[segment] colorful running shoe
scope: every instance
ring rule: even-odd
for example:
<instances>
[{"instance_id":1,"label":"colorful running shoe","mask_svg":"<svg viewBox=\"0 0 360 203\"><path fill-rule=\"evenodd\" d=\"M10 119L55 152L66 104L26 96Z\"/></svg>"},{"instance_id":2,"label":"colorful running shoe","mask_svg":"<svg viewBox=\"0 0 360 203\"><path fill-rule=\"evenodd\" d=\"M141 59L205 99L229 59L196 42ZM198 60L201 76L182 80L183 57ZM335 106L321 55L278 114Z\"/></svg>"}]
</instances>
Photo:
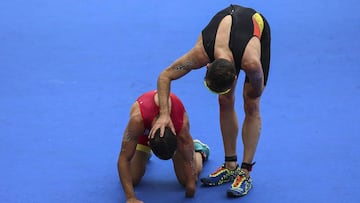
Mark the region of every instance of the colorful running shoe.
<instances>
[{"instance_id":1,"label":"colorful running shoe","mask_svg":"<svg viewBox=\"0 0 360 203\"><path fill-rule=\"evenodd\" d=\"M195 139L196 140L193 140L195 151L196 152L200 152L202 154L203 160L204 161L208 160L208 158L210 154L210 150L209 146L203 143L199 140Z\"/></svg>"},{"instance_id":2,"label":"colorful running shoe","mask_svg":"<svg viewBox=\"0 0 360 203\"><path fill-rule=\"evenodd\" d=\"M230 189L227 190L227 196L230 197L240 197L246 195L251 190L252 186L252 182L251 177L247 178L245 172L242 170L240 170L240 172L238 176L236 177L231 186Z\"/></svg>"},{"instance_id":3,"label":"colorful running shoe","mask_svg":"<svg viewBox=\"0 0 360 203\"><path fill-rule=\"evenodd\" d=\"M215 172L211 173L208 177L202 178L200 180L204 186L216 186L232 181L237 177L241 170L239 166L237 164L237 167L233 170L228 169L224 166L226 165L224 163L222 166L218 168Z\"/></svg>"}]
</instances>

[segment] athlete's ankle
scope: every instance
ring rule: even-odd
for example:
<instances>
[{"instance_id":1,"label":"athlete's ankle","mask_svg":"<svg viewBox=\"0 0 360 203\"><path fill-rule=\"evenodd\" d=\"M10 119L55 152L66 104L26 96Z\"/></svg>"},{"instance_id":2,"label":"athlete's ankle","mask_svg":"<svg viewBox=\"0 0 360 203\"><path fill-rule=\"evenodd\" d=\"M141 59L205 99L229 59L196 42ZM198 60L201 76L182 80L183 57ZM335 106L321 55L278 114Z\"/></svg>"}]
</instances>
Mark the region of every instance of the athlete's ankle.
<instances>
[{"instance_id":1,"label":"athlete's ankle","mask_svg":"<svg viewBox=\"0 0 360 203\"><path fill-rule=\"evenodd\" d=\"M234 156L225 156L225 168L226 168L230 170L235 170L238 166L237 159L237 155L232 155Z\"/></svg>"},{"instance_id":2,"label":"athlete's ankle","mask_svg":"<svg viewBox=\"0 0 360 203\"><path fill-rule=\"evenodd\" d=\"M246 170L248 169L243 169L243 168L240 170L244 172L246 177L249 178L250 176L250 171Z\"/></svg>"},{"instance_id":3,"label":"athlete's ankle","mask_svg":"<svg viewBox=\"0 0 360 203\"><path fill-rule=\"evenodd\" d=\"M253 165L255 165L256 162L251 163L251 164L244 162L242 162L241 167L241 171L242 171L244 172L246 177L249 178L250 176L250 172L252 171Z\"/></svg>"},{"instance_id":4,"label":"athlete's ankle","mask_svg":"<svg viewBox=\"0 0 360 203\"><path fill-rule=\"evenodd\" d=\"M237 162L236 161L232 161L230 162L225 162L225 168L229 169L230 170L235 170L238 166Z\"/></svg>"}]
</instances>

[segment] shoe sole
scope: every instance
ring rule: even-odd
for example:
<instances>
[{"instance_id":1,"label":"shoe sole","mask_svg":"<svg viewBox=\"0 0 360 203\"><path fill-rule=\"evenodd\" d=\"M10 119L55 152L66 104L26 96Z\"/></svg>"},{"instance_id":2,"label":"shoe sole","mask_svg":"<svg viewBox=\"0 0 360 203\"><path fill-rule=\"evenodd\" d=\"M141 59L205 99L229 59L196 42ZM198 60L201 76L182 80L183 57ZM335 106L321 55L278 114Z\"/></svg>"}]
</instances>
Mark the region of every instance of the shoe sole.
<instances>
[{"instance_id":1,"label":"shoe sole","mask_svg":"<svg viewBox=\"0 0 360 203\"><path fill-rule=\"evenodd\" d=\"M244 196L248 194L248 192L252 189L252 185L246 193L239 194L234 191L229 191L231 190L227 191L227 196L231 198L236 198Z\"/></svg>"},{"instance_id":2,"label":"shoe sole","mask_svg":"<svg viewBox=\"0 0 360 203\"><path fill-rule=\"evenodd\" d=\"M232 178L225 180L227 179L220 181L216 182L212 182L208 181L205 177L204 179L200 179L200 180L202 184L202 186L204 186L209 187L222 185L230 182L234 181L234 178Z\"/></svg>"},{"instance_id":3,"label":"shoe sole","mask_svg":"<svg viewBox=\"0 0 360 203\"><path fill-rule=\"evenodd\" d=\"M233 180L226 181L222 181L224 182L218 183L219 182L214 183L204 180L200 180L202 184L202 186L208 187L212 187L222 185L230 182Z\"/></svg>"}]
</instances>

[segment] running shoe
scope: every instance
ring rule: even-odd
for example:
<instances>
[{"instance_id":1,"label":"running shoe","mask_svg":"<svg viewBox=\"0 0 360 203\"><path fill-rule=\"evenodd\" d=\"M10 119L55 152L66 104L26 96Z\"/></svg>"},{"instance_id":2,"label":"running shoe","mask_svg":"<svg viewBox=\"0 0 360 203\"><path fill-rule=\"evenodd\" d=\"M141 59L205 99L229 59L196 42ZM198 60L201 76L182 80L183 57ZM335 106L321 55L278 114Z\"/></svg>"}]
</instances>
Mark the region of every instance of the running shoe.
<instances>
[{"instance_id":1,"label":"running shoe","mask_svg":"<svg viewBox=\"0 0 360 203\"><path fill-rule=\"evenodd\" d=\"M196 140L193 140L195 151L196 152L200 152L202 154L203 160L204 161L208 160L208 158L210 154L210 150L209 146L203 143L199 140L195 139Z\"/></svg>"},{"instance_id":2,"label":"running shoe","mask_svg":"<svg viewBox=\"0 0 360 203\"><path fill-rule=\"evenodd\" d=\"M252 182L251 177L246 177L246 175L244 171L242 170L240 170L240 172L233 182L230 188L230 189L227 190L227 196L230 197L240 197L246 195L251 190L252 186Z\"/></svg>"},{"instance_id":3,"label":"running shoe","mask_svg":"<svg viewBox=\"0 0 360 203\"><path fill-rule=\"evenodd\" d=\"M200 180L204 186L216 186L232 181L239 175L241 170L238 164L234 170L227 169L225 166L225 164L222 165L222 166L218 168L215 172L211 173L208 177L201 178Z\"/></svg>"}]
</instances>

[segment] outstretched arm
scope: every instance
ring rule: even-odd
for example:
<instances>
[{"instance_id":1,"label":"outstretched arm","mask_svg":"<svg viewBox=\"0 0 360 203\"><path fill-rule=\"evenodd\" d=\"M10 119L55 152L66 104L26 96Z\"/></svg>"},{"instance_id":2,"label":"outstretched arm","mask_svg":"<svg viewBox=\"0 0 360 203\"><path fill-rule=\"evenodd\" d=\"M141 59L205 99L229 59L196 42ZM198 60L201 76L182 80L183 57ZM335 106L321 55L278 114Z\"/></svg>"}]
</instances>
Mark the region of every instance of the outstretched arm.
<instances>
[{"instance_id":1,"label":"outstretched arm","mask_svg":"<svg viewBox=\"0 0 360 203\"><path fill-rule=\"evenodd\" d=\"M193 140L189 132L189 127L188 123L184 123L184 126L180 133L177 137L178 147L177 145L176 157L174 157L174 161L175 171L177 176L180 183L185 186L185 197L194 197L196 190L196 184L198 176L198 172L196 168L195 158L195 154Z\"/></svg>"},{"instance_id":2,"label":"outstretched arm","mask_svg":"<svg viewBox=\"0 0 360 203\"><path fill-rule=\"evenodd\" d=\"M173 158L174 167L177 178L180 184L184 186L186 191L185 192L185 197L192 197L195 195L197 178L200 171L198 170L195 158L195 152L194 147L193 140L190 134L190 125L187 113L184 113L184 117L182 129L176 137L177 141L177 149L175 154Z\"/></svg>"},{"instance_id":3,"label":"outstretched arm","mask_svg":"<svg viewBox=\"0 0 360 203\"><path fill-rule=\"evenodd\" d=\"M125 194L128 202L142 202L137 199L134 191L133 182L133 178L131 174L131 161L135 153L139 135L143 135L144 129L143 122L136 102L132 107L129 120L126 128L123 135L122 143L118 161L118 171L120 180Z\"/></svg>"},{"instance_id":4,"label":"outstretched arm","mask_svg":"<svg viewBox=\"0 0 360 203\"><path fill-rule=\"evenodd\" d=\"M204 66L208 63L208 58L202 44L202 39L201 34L195 46L188 52L178 59L163 71L161 73L158 78L157 85L157 89L159 101L159 106L160 110L159 117L153 126L150 132L149 136L152 138L155 134L156 130L160 128L160 135L162 136L166 126L170 127L174 134L176 134L175 129L171 120L170 117L169 101L168 100L170 93L171 85L171 81L180 78L190 72L191 70L200 68Z\"/></svg>"}]
</instances>

